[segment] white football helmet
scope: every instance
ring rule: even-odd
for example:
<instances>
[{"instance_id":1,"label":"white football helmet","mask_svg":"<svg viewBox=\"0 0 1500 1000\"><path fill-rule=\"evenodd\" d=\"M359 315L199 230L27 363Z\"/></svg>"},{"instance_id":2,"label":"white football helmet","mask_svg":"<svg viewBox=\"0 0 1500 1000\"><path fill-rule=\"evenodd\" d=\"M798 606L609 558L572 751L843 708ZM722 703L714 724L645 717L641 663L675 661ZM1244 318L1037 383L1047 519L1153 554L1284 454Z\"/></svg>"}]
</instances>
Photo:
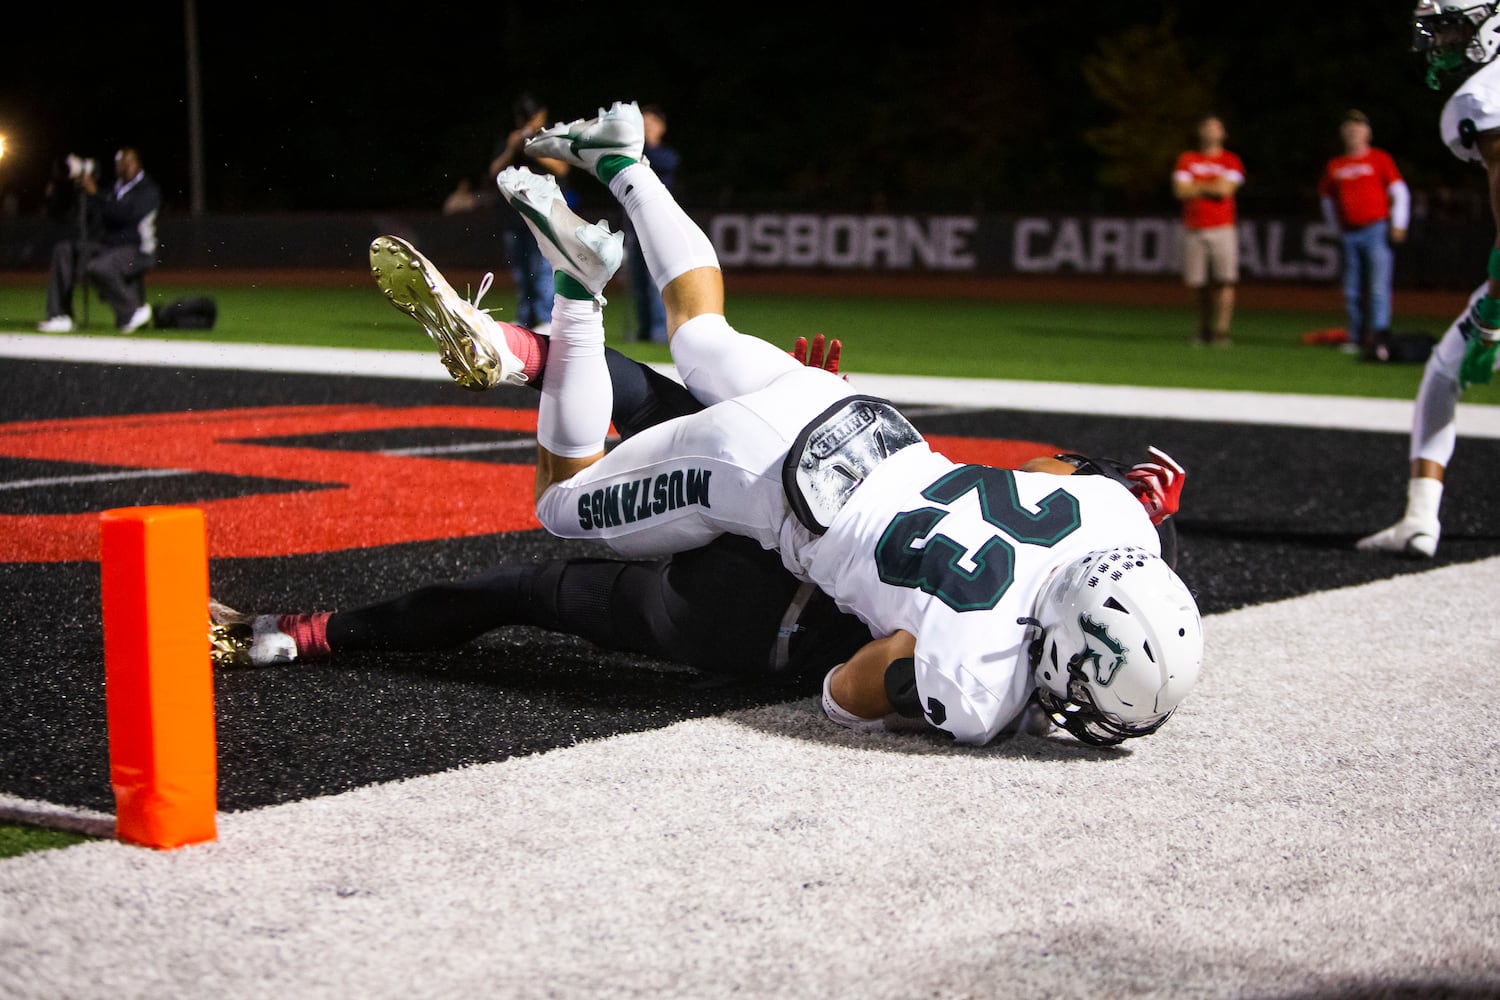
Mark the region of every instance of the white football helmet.
<instances>
[{"instance_id":1,"label":"white football helmet","mask_svg":"<svg viewBox=\"0 0 1500 1000\"><path fill-rule=\"evenodd\" d=\"M1492 61L1500 50L1500 11L1494 3L1473 3L1468 0L1417 0L1413 15L1413 51L1424 55L1428 64L1427 84L1434 89L1439 89L1448 78L1464 75Z\"/></svg>"},{"instance_id":2,"label":"white football helmet","mask_svg":"<svg viewBox=\"0 0 1500 1000\"><path fill-rule=\"evenodd\" d=\"M1156 731L1197 683L1202 661L1203 636L1200 612L1188 587L1164 560L1142 548L1127 546L1090 552L1058 567L1040 592L1030 624L1040 632L1029 649L1037 698L1054 723L1086 743L1106 746Z\"/></svg>"}]
</instances>

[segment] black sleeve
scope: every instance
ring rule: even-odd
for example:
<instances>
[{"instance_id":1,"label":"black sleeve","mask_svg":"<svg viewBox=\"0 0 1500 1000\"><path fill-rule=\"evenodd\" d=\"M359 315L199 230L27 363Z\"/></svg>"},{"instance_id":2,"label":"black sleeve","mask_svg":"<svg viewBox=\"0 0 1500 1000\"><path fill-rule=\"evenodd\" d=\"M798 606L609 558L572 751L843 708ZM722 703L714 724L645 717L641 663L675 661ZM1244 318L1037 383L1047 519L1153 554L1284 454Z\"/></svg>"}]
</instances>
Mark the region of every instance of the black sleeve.
<instances>
[{"instance_id":1,"label":"black sleeve","mask_svg":"<svg viewBox=\"0 0 1500 1000\"><path fill-rule=\"evenodd\" d=\"M1129 488L1131 484L1124 474L1131 468L1116 460L1107 458L1096 458L1075 453L1063 453L1053 456L1058 460L1073 465L1076 470L1075 475L1102 475L1114 480Z\"/></svg>"},{"instance_id":2,"label":"black sleeve","mask_svg":"<svg viewBox=\"0 0 1500 1000\"><path fill-rule=\"evenodd\" d=\"M884 681L886 695L895 712L905 718L923 717L923 711L915 680L915 665L912 656L891 661L885 672Z\"/></svg>"},{"instance_id":3,"label":"black sleeve","mask_svg":"<svg viewBox=\"0 0 1500 1000\"><path fill-rule=\"evenodd\" d=\"M631 359L612 348L606 348L606 360L613 390L612 422L622 437L629 437L653 425L703 409L703 405L681 384L644 364Z\"/></svg>"},{"instance_id":4,"label":"black sleeve","mask_svg":"<svg viewBox=\"0 0 1500 1000\"><path fill-rule=\"evenodd\" d=\"M1076 470L1075 475L1103 475L1131 489L1131 484L1124 474L1132 467L1113 459L1092 457L1074 453L1065 453L1054 456L1059 460L1074 465ZM1168 517L1156 526L1159 539L1162 558L1175 570L1178 560L1178 542L1174 518Z\"/></svg>"},{"instance_id":5,"label":"black sleeve","mask_svg":"<svg viewBox=\"0 0 1500 1000\"><path fill-rule=\"evenodd\" d=\"M1162 557L1167 564L1175 570L1177 565L1178 557L1178 542L1174 517L1168 517L1156 526L1159 537Z\"/></svg>"}]
</instances>

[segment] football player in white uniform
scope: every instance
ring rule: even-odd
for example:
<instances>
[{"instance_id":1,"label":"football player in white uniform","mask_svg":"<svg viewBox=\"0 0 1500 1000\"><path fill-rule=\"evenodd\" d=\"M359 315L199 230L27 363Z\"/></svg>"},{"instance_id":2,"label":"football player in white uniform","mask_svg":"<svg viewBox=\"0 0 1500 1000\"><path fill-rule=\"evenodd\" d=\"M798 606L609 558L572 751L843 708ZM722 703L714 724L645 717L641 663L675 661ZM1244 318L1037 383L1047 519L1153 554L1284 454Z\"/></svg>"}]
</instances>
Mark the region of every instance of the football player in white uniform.
<instances>
[{"instance_id":1,"label":"football player in white uniform","mask_svg":"<svg viewBox=\"0 0 1500 1000\"><path fill-rule=\"evenodd\" d=\"M1473 293L1464 312L1451 324L1428 359L1415 403L1409 450L1410 463L1406 511L1397 523L1357 541L1357 549L1426 557L1434 556L1440 536L1439 510L1444 490L1444 474L1456 447L1456 404L1468 385L1489 383L1498 365L1497 346L1500 342L1500 64L1494 60L1500 48L1500 11L1494 3L1474 4L1459 0L1419 0L1414 11L1414 49L1426 56L1428 85L1438 90L1456 79L1462 81L1444 105L1440 118L1441 139L1459 159L1479 163L1486 169L1490 206L1496 222L1497 240L1489 254L1486 280Z\"/></svg>"},{"instance_id":2,"label":"football player in white uniform","mask_svg":"<svg viewBox=\"0 0 1500 1000\"><path fill-rule=\"evenodd\" d=\"M744 535L777 552L792 575L813 583L868 625L876 638L826 675L821 703L830 720L859 730L920 721L968 744L985 744L1022 715L1034 691L1050 719L1085 741L1107 745L1155 731L1197 682L1202 655L1202 625L1193 595L1164 559L1149 511L1127 486L1106 476L1060 476L955 463L934 451L890 403L855 392L844 378L801 364L773 344L732 330L725 316L723 281L714 247L642 159L642 124L636 104L618 102L595 118L554 125L531 140L538 155L555 156L589 171L611 190L631 218L666 306L670 348L680 377L705 409L644 430L605 454L610 401L603 355L602 293L620 261L620 234L577 218L548 177L513 168L496 178L502 194L525 218L558 274L557 299L538 416L537 515L555 536L598 540L623 556L638 558L688 550L725 533ZM487 320L458 301L432 315L450 367L510 368L505 346L487 336ZM1162 456L1163 483L1173 476Z\"/></svg>"}]
</instances>

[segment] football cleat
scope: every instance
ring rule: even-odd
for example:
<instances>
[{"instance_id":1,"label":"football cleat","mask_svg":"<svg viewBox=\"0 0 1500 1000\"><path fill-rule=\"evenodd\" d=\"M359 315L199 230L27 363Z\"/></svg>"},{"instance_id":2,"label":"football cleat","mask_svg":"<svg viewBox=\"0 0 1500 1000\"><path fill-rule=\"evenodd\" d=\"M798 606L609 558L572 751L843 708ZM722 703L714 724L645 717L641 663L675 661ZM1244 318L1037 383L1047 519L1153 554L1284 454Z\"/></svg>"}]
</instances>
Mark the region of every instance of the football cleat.
<instances>
[{"instance_id":1,"label":"football cleat","mask_svg":"<svg viewBox=\"0 0 1500 1000\"><path fill-rule=\"evenodd\" d=\"M544 255L556 270L569 275L590 292L601 306L605 303L602 291L623 261L623 233L610 232L605 222L589 224L570 209L553 175L536 173L521 167L508 167L497 175L497 186L508 202L526 222Z\"/></svg>"},{"instance_id":2,"label":"football cleat","mask_svg":"<svg viewBox=\"0 0 1500 1000\"><path fill-rule=\"evenodd\" d=\"M1358 540L1356 550L1394 553L1420 558L1434 557L1440 535L1440 524L1435 520L1428 521L1407 517L1387 528Z\"/></svg>"},{"instance_id":3,"label":"football cleat","mask_svg":"<svg viewBox=\"0 0 1500 1000\"><path fill-rule=\"evenodd\" d=\"M399 310L417 320L440 350L442 362L456 383L477 392L504 383L523 385L527 382L521 360L509 350L504 333L495 320L477 306L493 281L493 274L486 273L473 302L463 299L446 281L436 267L406 241L394 236L379 236L371 244L369 250L371 273L387 300Z\"/></svg>"},{"instance_id":4,"label":"football cleat","mask_svg":"<svg viewBox=\"0 0 1500 1000\"><path fill-rule=\"evenodd\" d=\"M527 142L525 149L529 156L559 159L597 174L597 165L602 157L614 155L642 161L644 146L644 127L641 113L636 102L616 102L608 110L601 108L597 117L556 124L541 131Z\"/></svg>"},{"instance_id":5,"label":"football cleat","mask_svg":"<svg viewBox=\"0 0 1500 1000\"><path fill-rule=\"evenodd\" d=\"M74 321L70 316L64 315L51 317L37 325L37 331L45 333L67 333L74 330Z\"/></svg>"},{"instance_id":6,"label":"football cleat","mask_svg":"<svg viewBox=\"0 0 1500 1000\"><path fill-rule=\"evenodd\" d=\"M280 631L276 615L253 615L239 612L211 599L209 605L210 626L209 635L212 662L217 667L238 667L267 666L294 662L297 658L297 647L294 638Z\"/></svg>"}]
</instances>

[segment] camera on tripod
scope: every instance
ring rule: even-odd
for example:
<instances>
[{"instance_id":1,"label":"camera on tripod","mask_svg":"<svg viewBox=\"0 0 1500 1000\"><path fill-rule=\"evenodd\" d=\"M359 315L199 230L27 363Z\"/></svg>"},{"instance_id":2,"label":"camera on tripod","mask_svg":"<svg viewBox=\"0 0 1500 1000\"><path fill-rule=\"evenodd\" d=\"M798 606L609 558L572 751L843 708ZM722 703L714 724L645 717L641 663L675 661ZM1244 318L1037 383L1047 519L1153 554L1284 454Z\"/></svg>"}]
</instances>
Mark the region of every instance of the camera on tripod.
<instances>
[{"instance_id":1,"label":"camera on tripod","mask_svg":"<svg viewBox=\"0 0 1500 1000\"><path fill-rule=\"evenodd\" d=\"M94 177L96 170L96 161L91 158L84 158L74 154L70 154L64 159L67 167L70 180L77 181L84 177Z\"/></svg>"}]
</instances>

